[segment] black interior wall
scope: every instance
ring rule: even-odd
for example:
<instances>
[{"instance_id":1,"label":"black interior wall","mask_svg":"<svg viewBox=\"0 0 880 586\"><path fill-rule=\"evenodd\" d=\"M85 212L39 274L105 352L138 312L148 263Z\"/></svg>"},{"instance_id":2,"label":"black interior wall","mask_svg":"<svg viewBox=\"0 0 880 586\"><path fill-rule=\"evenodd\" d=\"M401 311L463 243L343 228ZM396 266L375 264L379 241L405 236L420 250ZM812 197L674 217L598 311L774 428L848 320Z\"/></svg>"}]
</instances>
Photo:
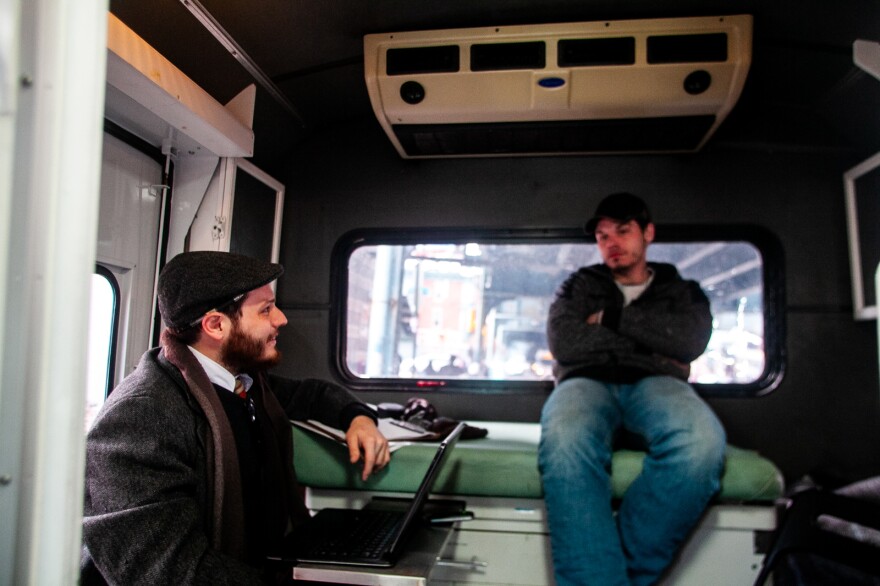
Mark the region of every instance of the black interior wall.
<instances>
[{"instance_id":1,"label":"black interior wall","mask_svg":"<svg viewBox=\"0 0 880 586\"><path fill-rule=\"evenodd\" d=\"M761 398L709 400L726 426L731 443L760 451L777 462L789 481L813 471L849 480L880 474L880 406L876 323L853 321L841 172L859 160L821 152L771 151L720 146L697 154L596 157L468 159L405 161L399 158L374 120L329 131L300 145L289 162L281 258L287 270L279 286L279 304L291 322L282 332L280 346L286 355L280 371L288 376L334 378L330 363L330 260L334 243L349 230L368 227L570 227L579 225L605 194L625 189L646 198L658 224L755 224L772 231L782 243L785 259L787 358L784 378L777 389ZM430 395L442 415L469 420L492 419L537 421L543 398L494 395ZM360 394L366 401L399 401L424 392Z\"/></svg>"}]
</instances>

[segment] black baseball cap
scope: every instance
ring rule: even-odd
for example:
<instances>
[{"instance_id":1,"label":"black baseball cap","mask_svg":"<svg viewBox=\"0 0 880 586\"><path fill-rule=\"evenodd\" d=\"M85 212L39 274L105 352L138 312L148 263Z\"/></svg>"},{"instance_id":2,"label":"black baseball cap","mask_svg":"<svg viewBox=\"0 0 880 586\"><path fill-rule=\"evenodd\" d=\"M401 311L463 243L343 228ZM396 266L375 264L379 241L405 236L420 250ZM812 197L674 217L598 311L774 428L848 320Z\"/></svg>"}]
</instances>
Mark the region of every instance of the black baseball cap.
<instances>
[{"instance_id":1,"label":"black baseball cap","mask_svg":"<svg viewBox=\"0 0 880 586\"><path fill-rule=\"evenodd\" d=\"M597 225L604 217L623 223L635 220L643 230L651 221L650 213L645 203L641 198L629 193L622 192L609 195L600 202L593 217L585 223L584 230L587 235L593 236Z\"/></svg>"},{"instance_id":2,"label":"black baseball cap","mask_svg":"<svg viewBox=\"0 0 880 586\"><path fill-rule=\"evenodd\" d=\"M190 326L207 312L225 307L235 302L249 292L270 283L280 277L284 270L280 264L271 263L239 254L214 251L193 251L179 254L166 264L160 274L158 285L158 298L159 310L163 320L168 327L178 329Z\"/></svg>"}]
</instances>

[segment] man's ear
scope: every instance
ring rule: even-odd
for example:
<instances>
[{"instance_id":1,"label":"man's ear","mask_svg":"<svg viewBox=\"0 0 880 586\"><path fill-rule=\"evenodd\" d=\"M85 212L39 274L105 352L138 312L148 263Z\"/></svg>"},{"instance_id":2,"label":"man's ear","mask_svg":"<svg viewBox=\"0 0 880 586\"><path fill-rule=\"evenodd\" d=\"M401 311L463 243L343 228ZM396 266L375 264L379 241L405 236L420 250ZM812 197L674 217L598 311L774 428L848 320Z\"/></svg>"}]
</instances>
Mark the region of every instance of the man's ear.
<instances>
[{"instance_id":1,"label":"man's ear","mask_svg":"<svg viewBox=\"0 0 880 586\"><path fill-rule=\"evenodd\" d=\"M201 324L201 328L204 335L216 341L223 341L231 329L231 324L228 319L224 314L217 312L210 312L202 318Z\"/></svg>"},{"instance_id":2,"label":"man's ear","mask_svg":"<svg viewBox=\"0 0 880 586\"><path fill-rule=\"evenodd\" d=\"M646 244L650 244L654 240L655 236L655 227L653 223L648 223L645 227L643 233Z\"/></svg>"}]
</instances>

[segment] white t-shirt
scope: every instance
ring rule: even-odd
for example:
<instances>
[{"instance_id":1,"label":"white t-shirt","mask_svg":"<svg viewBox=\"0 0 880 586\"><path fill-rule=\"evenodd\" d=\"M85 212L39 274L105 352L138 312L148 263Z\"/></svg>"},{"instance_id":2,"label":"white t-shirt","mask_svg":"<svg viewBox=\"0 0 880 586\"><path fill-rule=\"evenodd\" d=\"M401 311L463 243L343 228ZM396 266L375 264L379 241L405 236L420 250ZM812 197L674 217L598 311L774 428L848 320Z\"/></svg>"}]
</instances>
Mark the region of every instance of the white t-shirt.
<instances>
[{"instance_id":1,"label":"white t-shirt","mask_svg":"<svg viewBox=\"0 0 880 586\"><path fill-rule=\"evenodd\" d=\"M622 293L624 297L624 307L628 306L631 302L639 297L647 288L651 283L654 277L654 271L648 268L649 273L649 277L644 283L633 285L626 285L615 281L615 283Z\"/></svg>"}]
</instances>

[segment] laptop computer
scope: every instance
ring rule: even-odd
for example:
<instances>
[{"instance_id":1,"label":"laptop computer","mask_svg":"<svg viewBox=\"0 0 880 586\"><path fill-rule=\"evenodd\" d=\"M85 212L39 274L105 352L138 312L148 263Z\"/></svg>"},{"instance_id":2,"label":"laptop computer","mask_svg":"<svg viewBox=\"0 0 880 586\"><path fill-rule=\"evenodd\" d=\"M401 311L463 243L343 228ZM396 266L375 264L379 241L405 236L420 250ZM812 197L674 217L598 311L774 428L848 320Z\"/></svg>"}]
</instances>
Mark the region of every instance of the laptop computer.
<instances>
[{"instance_id":1,"label":"laptop computer","mask_svg":"<svg viewBox=\"0 0 880 586\"><path fill-rule=\"evenodd\" d=\"M465 423L459 423L440 444L412 500L405 509L387 510L383 508L344 509L324 508L284 541L279 554L270 554L267 559L274 562L335 564L380 567L391 567L398 559L410 532L421 519L423 510L435 482L465 427Z\"/></svg>"}]
</instances>

